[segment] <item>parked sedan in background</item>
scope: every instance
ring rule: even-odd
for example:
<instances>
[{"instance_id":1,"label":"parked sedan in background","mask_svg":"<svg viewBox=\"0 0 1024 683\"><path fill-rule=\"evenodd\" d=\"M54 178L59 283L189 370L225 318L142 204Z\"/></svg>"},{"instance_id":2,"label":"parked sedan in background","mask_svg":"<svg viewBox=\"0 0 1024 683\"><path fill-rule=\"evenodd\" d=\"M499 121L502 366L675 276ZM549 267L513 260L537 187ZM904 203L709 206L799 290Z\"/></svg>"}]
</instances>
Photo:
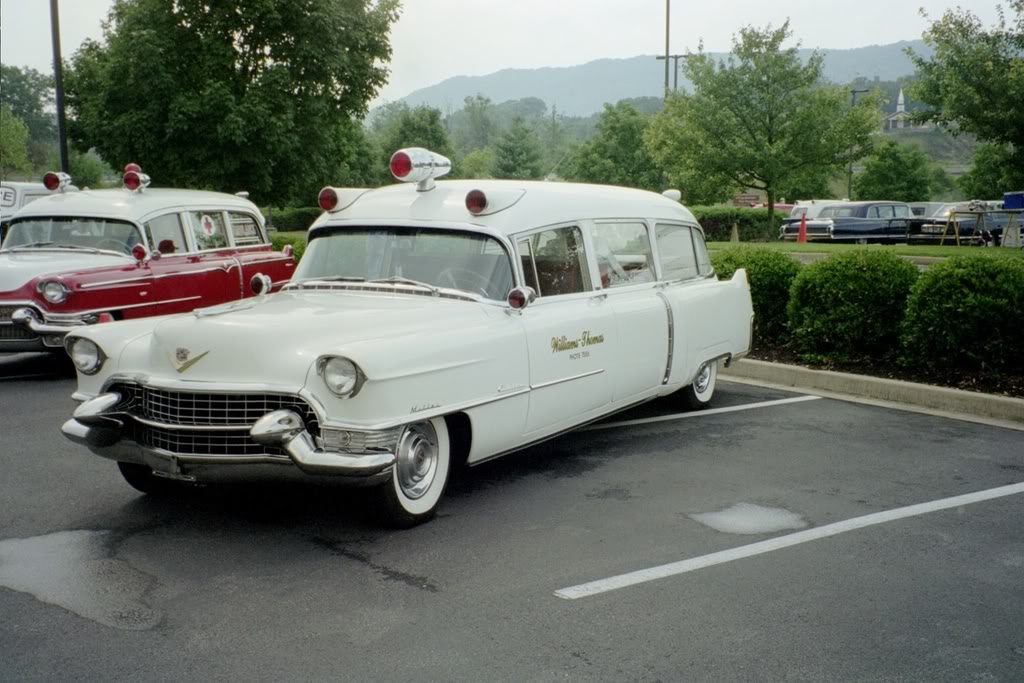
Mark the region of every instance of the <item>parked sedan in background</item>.
<instances>
[{"instance_id":1,"label":"parked sedan in background","mask_svg":"<svg viewBox=\"0 0 1024 683\"><path fill-rule=\"evenodd\" d=\"M915 243L943 243L956 244L958 233L961 245L965 242L978 245L990 244L998 246L1010 219L1010 214L1003 211L997 202L972 201L956 203L925 203L917 204L931 213L916 214L908 224L907 241Z\"/></svg>"},{"instance_id":2,"label":"parked sedan in background","mask_svg":"<svg viewBox=\"0 0 1024 683\"><path fill-rule=\"evenodd\" d=\"M71 178L63 174L48 174L46 181L56 191L21 208L12 217L8 233L0 248L0 353L61 349L66 332L96 323L190 311L197 307L232 301L250 295L250 281L257 272L270 276L274 289L283 285L290 277L295 265L291 253L273 253L259 209L245 198L229 194L171 189L146 189L149 179L140 170L129 169L124 176L124 189L65 192Z\"/></svg>"},{"instance_id":3,"label":"parked sedan in background","mask_svg":"<svg viewBox=\"0 0 1024 683\"><path fill-rule=\"evenodd\" d=\"M807 236L809 241L837 241L861 243L878 242L905 242L911 211L910 206L904 202L881 201L864 201L839 203L827 206L821 211L816 219L807 221ZM800 224L800 220L785 222L780 232L780 239L794 241L798 238Z\"/></svg>"}]
</instances>

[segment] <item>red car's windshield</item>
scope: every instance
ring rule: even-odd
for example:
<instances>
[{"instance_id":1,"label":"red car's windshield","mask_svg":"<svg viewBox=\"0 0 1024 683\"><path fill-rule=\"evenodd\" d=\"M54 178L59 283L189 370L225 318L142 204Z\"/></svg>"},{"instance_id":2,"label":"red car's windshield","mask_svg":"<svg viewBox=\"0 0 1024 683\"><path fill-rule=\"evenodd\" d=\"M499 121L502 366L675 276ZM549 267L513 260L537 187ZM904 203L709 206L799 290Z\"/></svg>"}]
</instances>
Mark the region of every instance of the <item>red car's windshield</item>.
<instances>
[{"instance_id":1,"label":"red car's windshield","mask_svg":"<svg viewBox=\"0 0 1024 683\"><path fill-rule=\"evenodd\" d=\"M70 249L81 248L103 250L129 254L134 246L143 242L138 227L128 222L108 219L81 217L35 217L13 221L3 244L4 249L66 248Z\"/></svg>"}]
</instances>

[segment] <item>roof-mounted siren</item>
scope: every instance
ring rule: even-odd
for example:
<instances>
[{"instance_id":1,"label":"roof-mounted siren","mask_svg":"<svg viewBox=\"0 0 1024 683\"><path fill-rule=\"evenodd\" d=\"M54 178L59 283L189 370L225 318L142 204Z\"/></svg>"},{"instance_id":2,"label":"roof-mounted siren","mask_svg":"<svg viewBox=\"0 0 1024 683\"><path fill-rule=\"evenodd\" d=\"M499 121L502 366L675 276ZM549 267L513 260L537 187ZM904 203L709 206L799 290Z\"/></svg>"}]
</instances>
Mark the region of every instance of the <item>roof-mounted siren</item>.
<instances>
[{"instance_id":1,"label":"roof-mounted siren","mask_svg":"<svg viewBox=\"0 0 1024 683\"><path fill-rule=\"evenodd\" d=\"M395 152L391 158L390 169L395 178L402 182L417 182L417 191L422 192L432 190L435 185L434 180L447 174L451 171L451 161L445 157L422 148L407 148Z\"/></svg>"},{"instance_id":2,"label":"roof-mounted siren","mask_svg":"<svg viewBox=\"0 0 1024 683\"><path fill-rule=\"evenodd\" d=\"M134 192L140 191L148 187L151 181L150 177L142 172L141 167L135 163L130 163L125 166L122 181L124 189Z\"/></svg>"},{"instance_id":3,"label":"roof-mounted siren","mask_svg":"<svg viewBox=\"0 0 1024 683\"><path fill-rule=\"evenodd\" d=\"M44 175L43 180L44 187L51 192L59 190L62 192L71 184L71 176L62 172L49 172Z\"/></svg>"}]
</instances>

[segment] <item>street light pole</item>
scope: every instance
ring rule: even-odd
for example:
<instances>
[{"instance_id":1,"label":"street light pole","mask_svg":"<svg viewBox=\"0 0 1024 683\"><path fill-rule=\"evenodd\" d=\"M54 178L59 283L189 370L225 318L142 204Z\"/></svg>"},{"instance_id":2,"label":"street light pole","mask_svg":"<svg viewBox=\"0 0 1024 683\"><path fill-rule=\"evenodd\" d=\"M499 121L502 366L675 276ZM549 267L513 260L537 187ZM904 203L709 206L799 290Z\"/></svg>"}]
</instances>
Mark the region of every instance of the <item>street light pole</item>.
<instances>
[{"instance_id":1,"label":"street light pole","mask_svg":"<svg viewBox=\"0 0 1024 683\"><path fill-rule=\"evenodd\" d=\"M850 150L850 157L848 169L848 184L847 199L852 200L853 159L853 148L851 145ZM856 107L856 96L870 91L866 89L851 89L851 109Z\"/></svg>"},{"instance_id":2,"label":"street light pole","mask_svg":"<svg viewBox=\"0 0 1024 683\"><path fill-rule=\"evenodd\" d=\"M671 54L667 56L673 63L674 72L673 81L673 91L678 91L678 83L679 61L685 58L686 54ZM660 55L656 57L659 61L664 60L668 61L665 56Z\"/></svg>"},{"instance_id":3,"label":"street light pole","mask_svg":"<svg viewBox=\"0 0 1024 683\"><path fill-rule=\"evenodd\" d=\"M54 63L55 104L56 104L58 139L61 169L63 173L70 173L66 131L66 121L63 82L63 74L60 37L58 0L50 0L50 6L52 41Z\"/></svg>"}]
</instances>

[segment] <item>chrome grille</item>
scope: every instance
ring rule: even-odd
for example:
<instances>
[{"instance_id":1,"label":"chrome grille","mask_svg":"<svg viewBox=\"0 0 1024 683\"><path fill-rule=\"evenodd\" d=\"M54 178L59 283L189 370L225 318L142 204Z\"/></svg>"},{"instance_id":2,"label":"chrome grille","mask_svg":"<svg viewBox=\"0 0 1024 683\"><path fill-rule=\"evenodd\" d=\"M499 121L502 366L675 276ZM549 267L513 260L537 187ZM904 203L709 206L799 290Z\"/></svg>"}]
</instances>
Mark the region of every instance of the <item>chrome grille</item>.
<instances>
[{"instance_id":1,"label":"chrome grille","mask_svg":"<svg viewBox=\"0 0 1024 683\"><path fill-rule=\"evenodd\" d=\"M9 322L12 320L14 311L23 306L9 305L4 305L0 304L0 323Z\"/></svg>"},{"instance_id":2,"label":"chrome grille","mask_svg":"<svg viewBox=\"0 0 1024 683\"><path fill-rule=\"evenodd\" d=\"M38 337L31 331L21 326L8 323L0 323L0 341L11 341L34 340Z\"/></svg>"},{"instance_id":3,"label":"chrome grille","mask_svg":"<svg viewBox=\"0 0 1024 683\"><path fill-rule=\"evenodd\" d=\"M250 438L249 431L252 425L267 413L280 409L291 409L303 417L307 430L314 436L319 436L320 430L316 413L304 400L294 395L267 393L236 393L172 391L128 383L116 383L107 390L120 393L123 398L118 411L166 426L155 426L133 421L131 425L133 439L143 445L164 450L179 455L230 455L234 456L285 455L282 450L259 445ZM203 426L219 428L215 430L202 430Z\"/></svg>"}]
</instances>

